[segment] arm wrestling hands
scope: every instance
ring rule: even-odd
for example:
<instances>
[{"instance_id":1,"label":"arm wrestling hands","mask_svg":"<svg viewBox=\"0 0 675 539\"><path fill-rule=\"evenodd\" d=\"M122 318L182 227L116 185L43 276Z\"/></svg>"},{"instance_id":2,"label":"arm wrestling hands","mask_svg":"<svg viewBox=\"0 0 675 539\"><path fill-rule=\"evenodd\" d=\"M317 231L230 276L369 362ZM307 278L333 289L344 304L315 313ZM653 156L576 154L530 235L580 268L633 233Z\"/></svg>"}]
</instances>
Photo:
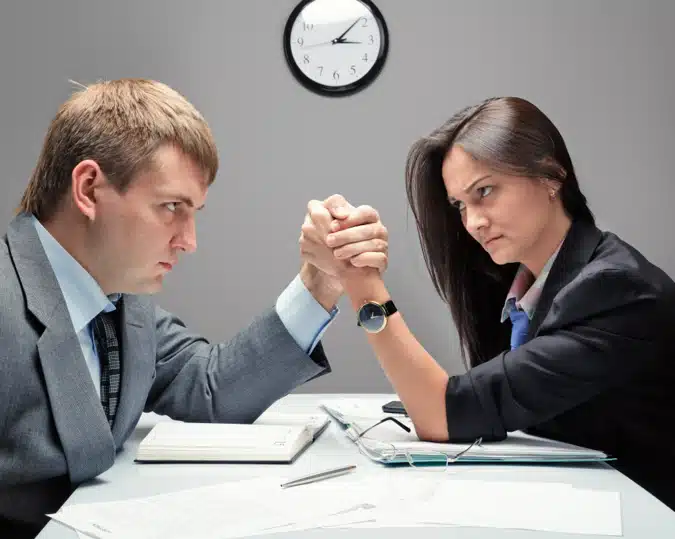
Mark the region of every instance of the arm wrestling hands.
<instances>
[{"instance_id":1,"label":"arm wrestling hands","mask_svg":"<svg viewBox=\"0 0 675 539\"><path fill-rule=\"evenodd\" d=\"M344 290L343 283L344 279L356 278L360 275L381 274L386 270L388 263L388 232L375 209L366 205L354 207L342 196L336 194L322 201L312 199L307 206L307 211L299 239L300 250L303 263L300 275L306 287L323 307L328 311L333 307Z\"/></svg>"}]
</instances>

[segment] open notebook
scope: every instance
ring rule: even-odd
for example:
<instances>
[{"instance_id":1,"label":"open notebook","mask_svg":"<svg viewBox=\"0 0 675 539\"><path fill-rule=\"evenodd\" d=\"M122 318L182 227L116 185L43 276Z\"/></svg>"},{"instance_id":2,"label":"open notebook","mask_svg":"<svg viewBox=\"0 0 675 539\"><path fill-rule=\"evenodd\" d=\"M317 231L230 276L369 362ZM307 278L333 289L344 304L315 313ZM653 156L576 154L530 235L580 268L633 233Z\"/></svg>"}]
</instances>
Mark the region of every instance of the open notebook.
<instances>
[{"instance_id":1,"label":"open notebook","mask_svg":"<svg viewBox=\"0 0 675 539\"><path fill-rule=\"evenodd\" d=\"M368 431L359 441L366 455L372 459L383 464L409 464L411 460L416 463L446 463L448 457L452 457L451 462L484 463L566 463L593 462L613 460L603 452L562 442L539 437L520 432L511 432L504 441L469 444L436 443L420 441L409 418L396 414L397 419L405 424L412 430L408 433L391 422L386 422ZM322 402L322 408L340 424L351 439L356 440L358 435L381 419L391 414L382 413L381 406L388 398L379 403L371 400L347 399L341 399Z\"/></svg>"},{"instance_id":2,"label":"open notebook","mask_svg":"<svg viewBox=\"0 0 675 539\"><path fill-rule=\"evenodd\" d=\"M162 421L155 425L148 435L140 442L135 461L142 463L199 462L278 463L290 463L320 435L330 422L329 417L324 414L287 414L266 412L253 424L188 423L177 421Z\"/></svg>"}]
</instances>

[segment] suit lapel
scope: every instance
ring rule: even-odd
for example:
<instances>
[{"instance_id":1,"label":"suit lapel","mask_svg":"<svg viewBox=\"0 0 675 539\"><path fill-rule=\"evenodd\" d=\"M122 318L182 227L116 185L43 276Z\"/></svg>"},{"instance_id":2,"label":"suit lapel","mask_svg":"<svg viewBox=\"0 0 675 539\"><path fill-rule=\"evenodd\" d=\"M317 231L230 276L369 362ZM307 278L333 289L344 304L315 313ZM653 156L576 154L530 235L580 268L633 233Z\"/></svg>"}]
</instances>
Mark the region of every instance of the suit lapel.
<instances>
[{"instance_id":1,"label":"suit lapel","mask_svg":"<svg viewBox=\"0 0 675 539\"><path fill-rule=\"evenodd\" d=\"M120 392L120 398L113 426L113 435L118 446L122 444L127 431L134 426L145 405L155 366L156 349L154 341L148 338L153 332L154 316L152 306L149 302L143 301L140 297L131 295L124 295L122 303L121 331L122 353L122 372Z\"/></svg>"},{"instance_id":2,"label":"suit lapel","mask_svg":"<svg viewBox=\"0 0 675 539\"><path fill-rule=\"evenodd\" d=\"M14 219L10 226L7 236L14 263L26 297L27 307L30 311L45 328L38 342L39 359L56 428L68 466L71 481L78 482L96 476L111 466L114 461L115 445L87 366L64 299L55 276L44 251L30 216L23 214Z\"/></svg>"},{"instance_id":3,"label":"suit lapel","mask_svg":"<svg viewBox=\"0 0 675 539\"><path fill-rule=\"evenodd\" d=\"M590 260L601 238L601 232L594 225L576 220L572 225L557 256L544 285L528 330L528 341L536 336L557 294L578 275L581 270Z\"/></svg>"}]
</instances>

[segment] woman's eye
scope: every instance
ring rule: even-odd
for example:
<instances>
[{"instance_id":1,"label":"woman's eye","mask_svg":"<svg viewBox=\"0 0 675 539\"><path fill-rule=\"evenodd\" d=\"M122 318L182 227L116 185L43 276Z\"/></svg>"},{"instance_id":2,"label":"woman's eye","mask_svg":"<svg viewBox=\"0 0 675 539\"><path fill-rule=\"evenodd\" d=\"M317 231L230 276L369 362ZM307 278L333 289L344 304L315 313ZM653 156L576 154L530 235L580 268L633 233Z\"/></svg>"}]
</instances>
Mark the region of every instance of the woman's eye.
<instances>
[{"instance_id":1,"label":"woman's eye","mask_svg":"<svg viewBox=\"0 0 675 539\"><path fill-rule=\"evenodd\" d=\"M464 210L465 206L464 202L457 200L450 200L450 205L454 208L461 212L462 211Z\"/></svg>"},{"instance_id":2,"label":"woman's eye","mask_svg":"<svg viewBox=\"0 0 675 539\"><path fill-rule=\"evenodd\" d=\"M478 189L479 194L481 198L483 198L489 195L492 191L492 186L483 186Z\"/></svg>"}]
</instances>

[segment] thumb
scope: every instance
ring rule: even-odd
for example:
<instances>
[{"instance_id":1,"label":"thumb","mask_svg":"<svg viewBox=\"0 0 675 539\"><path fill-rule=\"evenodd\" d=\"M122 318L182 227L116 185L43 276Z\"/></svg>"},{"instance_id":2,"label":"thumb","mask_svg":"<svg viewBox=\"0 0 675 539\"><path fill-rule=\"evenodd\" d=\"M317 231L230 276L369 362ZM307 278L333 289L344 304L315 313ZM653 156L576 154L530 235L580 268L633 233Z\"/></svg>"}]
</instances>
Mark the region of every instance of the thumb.
<instances>
[{"instance_id":1,"label":"thumb","mask_svg":"<svg viewBox=\"0 0 675 539\"><path fill-rule=\"evenodd\" d=\"M349 216L349 215L354 208L342 195L336 194L329 197L323 201L324 205L334 218L339 219L343 219Z\"/></svg>"}]
</instances>

